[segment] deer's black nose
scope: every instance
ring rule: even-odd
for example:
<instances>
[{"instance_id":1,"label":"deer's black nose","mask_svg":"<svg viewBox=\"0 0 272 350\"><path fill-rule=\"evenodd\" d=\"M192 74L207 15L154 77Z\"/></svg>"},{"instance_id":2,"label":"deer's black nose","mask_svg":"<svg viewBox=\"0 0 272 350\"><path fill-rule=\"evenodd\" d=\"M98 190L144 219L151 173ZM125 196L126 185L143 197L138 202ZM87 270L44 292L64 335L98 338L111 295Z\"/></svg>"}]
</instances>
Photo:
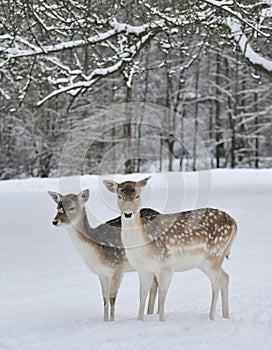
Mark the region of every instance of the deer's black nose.
<instances>
[{"instance_id":1,"label":"deer's black nose","mask_svg":"<svg viewBox=\"0 0 272 350\"><path fill-rule=\"evenodd\" d=\"M124 214L125 218L131 218L132 217L132 213L130 211L129 213L125 212Z\"/></svg>"},{"instance_id":2,"label":"deer's black nose","mask_svg":"<svg viewBox=\"0 0 272 350\"><path fill-rule=\"evenodd\" d=\"M52 221L52 224L56 226L58 225L59 221L55 219L55 220Z\"/></svg>"}]
</instances>

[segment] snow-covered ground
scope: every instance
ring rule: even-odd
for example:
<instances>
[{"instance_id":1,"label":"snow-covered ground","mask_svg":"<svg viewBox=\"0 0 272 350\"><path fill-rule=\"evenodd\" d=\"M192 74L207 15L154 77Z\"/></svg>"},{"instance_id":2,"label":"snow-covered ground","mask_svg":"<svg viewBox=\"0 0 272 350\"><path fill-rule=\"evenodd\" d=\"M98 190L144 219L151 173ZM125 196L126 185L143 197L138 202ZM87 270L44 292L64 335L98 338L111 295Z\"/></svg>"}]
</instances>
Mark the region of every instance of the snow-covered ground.
<instances>
[{"instance_id":1,"label":"snow-covered ground","mask_svg":"<svg viewBox=\"0 0 272 350\"><path fill-rule=\"evenodd\" d=\"M272 231L271 227L272 209L272 170L217 170L210 173L154 174L145 192L145 205L166 212L176 211L206 205L223 209L230 213L237 220L239 231L231 252L231 259L224 262L224 268L231 274L230 293L231 316L229 320L221 319L219 302L215 322L208 319L211 294L209 280L196 270L176 274L169 290L166 307L166 322L158 322L158 315L146 316L145 323L136 319L138 304L138 279L136 273L127 273L121 285L116 308L116 323L102 323L102 299L97 277L89 271L73 248L64 229L52 227L51 222L57 207L45 191L50 190L65 192L76 191L87 187L91 188L91 197L88 203L88 214L93 225L117 215L114 196L103 189L96 176L84 176L79 180L75 178L57 179L37 179L6 181L0 182L0 207L1 219L0 242L0 350L113 349L192 349L272 349ZM129 178L140 178L144 176L138 174Z\"/></svg>"}]
</instances>

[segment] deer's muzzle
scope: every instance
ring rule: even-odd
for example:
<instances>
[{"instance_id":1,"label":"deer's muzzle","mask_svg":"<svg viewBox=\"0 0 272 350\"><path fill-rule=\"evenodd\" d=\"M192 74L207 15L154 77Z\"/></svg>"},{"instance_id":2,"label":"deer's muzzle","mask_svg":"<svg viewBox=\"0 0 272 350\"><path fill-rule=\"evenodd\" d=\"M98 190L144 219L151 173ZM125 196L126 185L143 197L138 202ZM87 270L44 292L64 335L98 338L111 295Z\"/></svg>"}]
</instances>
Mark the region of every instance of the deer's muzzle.
<instances>
[{"instance_id":1,"label":"deer's muzzle","mask_svg":"<svg viewBox=\"0 0 272 350\"><path fill-rule=\"evenodd\" d=\"M132 216L132 212L124 212L125 219L126 218L131 218Z\"/></svg>"}]
</instances>

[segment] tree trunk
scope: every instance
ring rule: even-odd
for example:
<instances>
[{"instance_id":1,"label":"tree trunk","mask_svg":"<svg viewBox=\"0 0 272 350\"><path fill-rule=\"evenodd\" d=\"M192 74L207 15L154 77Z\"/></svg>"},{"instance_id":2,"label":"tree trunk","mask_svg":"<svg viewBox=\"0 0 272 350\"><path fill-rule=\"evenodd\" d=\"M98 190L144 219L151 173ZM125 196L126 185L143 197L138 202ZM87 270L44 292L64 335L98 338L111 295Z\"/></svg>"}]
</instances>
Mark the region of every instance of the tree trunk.
<instances>
[{"instance_id":1,"label":"tree trunk","mask_svg":"<svg viewBox=\"0 0 272 350\"><path fill-rule=\"evenodd\" d=\"M198 130L198 126L199 120L198 122L199 114L199 103L198 99L199 91L199 63L198 63L196 71L195 82L195 107L194 126L194 130L193 157L193 171L196 171L197 169L197 140Z\"/></svg>"},{"instance_id":2,"label":"tree trunk","mask_svg":"<svg viewBox=\"0 0 272 350\"><path fill-rule=\"evenodd\" d=\"M255 168L259 168L259 140L258 133L257 131L255 138ZM258 94L256 91L254 94L255 105L254 107L256 115L255 120L255 133L258 127L259 120L258 115Z\"/></svg>"},{"instance_id":3,"label":"tree trunk","mask_svg":"<svg viewBox=\"0 0 272 350\"><path fill-rule=\"evenodd\" d=\"M220 159L221 153L220 151L221 147L220 142L221 138L220 127L221 129L220 120L220 102L219 100L220 96L220 92L218 88L220 81L219 75L220 73L220 55L221 54L217 53L216 58L216 80L215 107L215 139L216 143L215 147L216 167L216 168L220 168Z\"/></svg>"},{"instance_id":4,"label":"tree trunk","mask_svg":"<svg viewBox=\"0 0 272 350\"><path fill-rule=\"evenodd\" d=\"M124 153L128 155L128 157L131 153L131 146L132 128L131 121L130 108L129 104L131 101L132 90L131 88L127 86L126 89L126 121L124 125L124 136L125 140L127 140L126 144L127 146L127 152ZM125 160L125 172L126 174L133 173L134 171L133 163L133 159L129 158Z\"/></svg>"}]
</instances>

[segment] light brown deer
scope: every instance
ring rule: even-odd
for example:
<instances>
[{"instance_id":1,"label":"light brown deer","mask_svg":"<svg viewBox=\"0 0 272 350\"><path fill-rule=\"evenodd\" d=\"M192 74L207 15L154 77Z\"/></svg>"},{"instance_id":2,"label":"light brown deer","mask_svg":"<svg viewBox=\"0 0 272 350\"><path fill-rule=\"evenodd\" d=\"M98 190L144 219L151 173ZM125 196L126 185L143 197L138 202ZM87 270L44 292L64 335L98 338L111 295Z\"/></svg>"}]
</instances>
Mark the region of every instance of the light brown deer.
<instances>
[{"instance_id":1,"label":"light brown deer","mask_svg":"<svg viewBox=\"0 0 272 350\"><path fill-rule=\"evenodd\" d=\"M57 214L51 223L56 226L64 226L67 230L74 246L85 262L91 271L98 275L102 290L104 305L104 321L115 320L115 303L120 284L124 273L135 270L127 259L121 238L121 218L119 217L93 228L89 224L84 205L87 201L89 197L89 190L85 190L77 194L62 195L58 193L49 191L49 194L57 204ZM154 278L150 294L148 313L153 313L157 289L157 284ZM140 215L144 221L154 219L159 213L151 209L146 208L141 210Z\"/></svg>"},{"instance_id":2,"label":"light brown deer","mask_svg":"<svg viewBox=\"0 0 272 350\"><path fill-rule=\"evenodd\" d=\"M118 205L121 212L122 230L121 235L128 259L139 272L140 278L140 305L138 318L142 320L144 316L144 308L148 290L152 282L152 277L155 273L159 288L159 321L165 321L164 309L166 296L174 271L183 271L197 268L207 275L211 282L212 288L212 300L210 310L210 320L214 319L219 290L221 290L222 302L222 313L225 318L229 317L228 289L229 283L229 275L222 269L222 264L230 249L237 232L236 221L226 213L218 209L206 208L171 214L160 214L152 221L143 222L140 214L141 200L141 192L150 178L146 178L138 182L128 181L119 184L110 180L104 180L105 187L110 191L118 195Z\"/></svg>"}]
</instances>

